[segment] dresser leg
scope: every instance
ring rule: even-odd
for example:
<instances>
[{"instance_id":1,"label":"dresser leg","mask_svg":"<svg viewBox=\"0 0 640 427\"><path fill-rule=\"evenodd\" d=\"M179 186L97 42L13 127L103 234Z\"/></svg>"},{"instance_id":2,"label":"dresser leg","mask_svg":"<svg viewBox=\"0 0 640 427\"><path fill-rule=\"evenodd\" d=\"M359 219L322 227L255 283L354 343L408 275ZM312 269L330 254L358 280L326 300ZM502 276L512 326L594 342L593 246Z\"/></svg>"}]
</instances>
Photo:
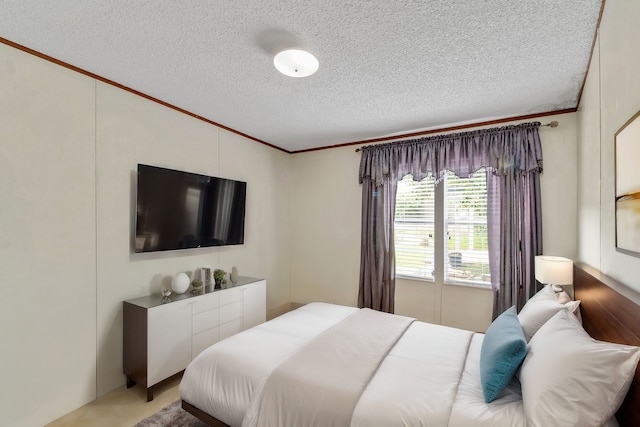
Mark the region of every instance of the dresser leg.
<instances>
[{"instance_id":1,"label":"dresser leg","mask_svg":"<svg viewBox=\"0 0 640 427\"><path fill-rule=\"evenodd\" d=\"M127 379L126 384L126 388L130 388L136 385L136 383L132 378L127 375L126 378Z\"/></svg>"},{"instance_id":2,"label":"dresser leg","mask_svg":"<svg viewBox=\"0 0 640 427\"><path fill-rule=\"evenodd\" d=\"M147 402L149 402L153 400L153 387L149 387L148 389L147 387Z\"/></svg>"}]
</instances>

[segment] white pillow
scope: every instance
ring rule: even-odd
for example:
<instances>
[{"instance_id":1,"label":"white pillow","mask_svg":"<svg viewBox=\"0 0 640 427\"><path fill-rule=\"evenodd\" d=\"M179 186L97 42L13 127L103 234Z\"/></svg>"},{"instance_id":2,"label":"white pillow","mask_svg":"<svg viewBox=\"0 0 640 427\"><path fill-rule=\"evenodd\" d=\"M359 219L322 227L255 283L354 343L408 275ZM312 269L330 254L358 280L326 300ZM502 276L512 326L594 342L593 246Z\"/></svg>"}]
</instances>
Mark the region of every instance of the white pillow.
<instances>
[{"instance_id":1,"label":"white pillow","mask_svg":"<svg viewBox=\"0 0 640 427\"><path fill-rule=\"evenodd\" d=\"M545 286L526 302L526 303L519 313L518 318L523 328L526 340L529 341L541 326L554 315L559 311L565 308L564 304L559 303L557 296L551 286Z\"/></svg>"},{"instance_id":2,"label":"white pillow","mask_svg":"<svg viewBox=\"0 0 640 427\"><path fill-rule=\"evenodd\" d=\"M574 301L570 301L564 304L564 305L568 310L571 313L577 318L580 324L582 324L582 321L580 309L580 305L581 301L580 300L576 300Z\"/></svg>"},{"instance_id":3,"label":"white pillow","mask_svg":"<svg viewBox=\"0 0 640 427\"><path fill-rule=\"evenodd\" d=\"M581 300L572 300L571 296L567 292L563 290L559 292L556 292L557 299L559 303L564 304L567 309L576 316L582 325L581 313L579 308Z\"/></svg>"},{"instance_id":4,"label":"white pillow","mask_svg":"<svg viewBox=\"0 0 640 427\"><path fill-rule=\"evenodd\" d=\"M561 310L542 326L529 343L529 350L521 368L520 377L524 409L528 427L567 426L579 426L584 427L599 426L614 415L624 399L634 375L640 356L640 347L622 345L594 340L584 330L574 315L565 310Z\"/></svg>"}]
</instances>

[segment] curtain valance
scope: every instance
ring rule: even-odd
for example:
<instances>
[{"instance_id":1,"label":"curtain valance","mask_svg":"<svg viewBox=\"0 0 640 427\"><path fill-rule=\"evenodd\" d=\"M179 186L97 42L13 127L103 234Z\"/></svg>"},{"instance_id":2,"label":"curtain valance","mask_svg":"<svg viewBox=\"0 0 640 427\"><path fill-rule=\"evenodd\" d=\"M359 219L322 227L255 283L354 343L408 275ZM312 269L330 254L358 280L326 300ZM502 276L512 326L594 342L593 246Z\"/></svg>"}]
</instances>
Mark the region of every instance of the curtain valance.
<instances>
[{"instance_id":1,"label":"curtain valance","mask_svg":"<svg viewBox=\"0 0 640 427\"><path fill-rule=\"evenodd\" d=\"M509 171L518 171L525 173L542 170L542 151L538 131L539 121L517 125L459 133L426 137L410 140L362 147L359 177L360 184L365 179L371 179L377 186L381 186L386 178L396 181L410 173L417 182L430 175L440 179L447 170L464 179L482 167L491 167L495 174L502 175Z\"/></svg>"}]
</instances>

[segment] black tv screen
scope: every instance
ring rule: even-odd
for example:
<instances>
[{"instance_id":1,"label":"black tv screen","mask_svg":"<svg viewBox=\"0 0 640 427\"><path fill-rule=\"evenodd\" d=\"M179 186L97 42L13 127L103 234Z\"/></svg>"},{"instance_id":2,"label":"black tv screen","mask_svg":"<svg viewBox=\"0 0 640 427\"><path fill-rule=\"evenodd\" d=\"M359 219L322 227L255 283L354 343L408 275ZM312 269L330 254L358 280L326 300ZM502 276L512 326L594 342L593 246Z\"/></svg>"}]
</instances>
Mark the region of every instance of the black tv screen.
<instances>
[{"instance_id":1,"label":"black tv screen","mask_svg":"<svg viewBox=\"0 0 640 427\"><path fill-rule=\"evenodd\" d=\"M140 164L137 170L137 191L135 253L217 246L244 244L245 205L246 199L246 182L237 181Z\"/></svg>"}]
</instances>

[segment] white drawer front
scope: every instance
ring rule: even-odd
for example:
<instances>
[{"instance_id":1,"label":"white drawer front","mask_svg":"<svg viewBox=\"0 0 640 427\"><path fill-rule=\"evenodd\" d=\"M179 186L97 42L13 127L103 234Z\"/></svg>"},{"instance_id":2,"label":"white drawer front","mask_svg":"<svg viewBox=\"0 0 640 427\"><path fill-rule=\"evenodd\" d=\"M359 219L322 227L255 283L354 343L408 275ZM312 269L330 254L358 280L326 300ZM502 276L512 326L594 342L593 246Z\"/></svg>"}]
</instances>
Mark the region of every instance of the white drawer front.
<instances>
[{"instance_id":1,"label":"white drawer front","mask_svg":"<svg viewBox=\"0 0 640 427\"><path fill-rule=\"evenodd\" d=\"M247 329L262 323L266 321L266 281L261 281L243 287L245 292L244 297L244 329Z\"/></svg>"},{"instance_id":2,"label":"white drawer front","mask_svg":"<svg viewBox=\"0 0 640 427\"><path fill-rule=\"evenodd\" d=\"M220 325L219 329L220 331L220 340L221 340L242 331L243 329L243 320L244 319L240 318Z\"/></svg>"},{"instance_id":3,"label":"white drawer front","mask_svg":"<svg viewBox=\"0 0 640 427\"><path fill-rule=\"evenodd\" d=\"M198 313L193 315L192 333L195 335L199 333L218 326L220 322L219 309L215 308L210 310Z\"/></svg>"},{"instance_id":4,"label":"white drawer front","mask_svg":"<svg viewBox=\"0 0 640 427\"><path fill-rule=\"evenodd\" d=\"M193 308L193 313L195 314L213 309L219 307L220 303L220 297L219 292L215 292L217 293L212 293L203 295L194 299Z\"/></svg>"},{"instance_id":5,"label":"white drawer front","mask_svg":"<svg viewBox=\"0 0 640 427\"><path fill-rule=\"evenodd\" d=\"M221 306L236 302L243 300L243 294L244 292L241 286L237 288L232 288L224 290L220 292L220 304Z\"/></svg>"},{"instance_id":6,"label":"white drawer front","mask_svg":"<svg viewBox=\"0 0 640 427\"><path fill-rule=\"evenodd\" d=\"M243 300L237 302L220 307L220 325L234 320L243 317Z\"/></svg>"},{"instance_id":7,"label":"white drawer front","mask_svg":"<svg viewBox=\"0 0 640 427\"><path fill-rule=\"evenodd\" d=\"M214 344L220 340L220 332L218 327L207 330L192 337L192 358L194 358L204 350L210 346Z\"/></svg>"},{"instance_id":8,"label":"white drawer front","mask_svg":"<svg viewBox=\"0 0 640 427\"><path fill-rule=\"evenodd\" d=\"M190 345L192 313L191 306L188 301L180 301L152 308L148 312L148 327L147 386L152 385L184 369L190 361Z\"/></svg>"}]
</instances>

